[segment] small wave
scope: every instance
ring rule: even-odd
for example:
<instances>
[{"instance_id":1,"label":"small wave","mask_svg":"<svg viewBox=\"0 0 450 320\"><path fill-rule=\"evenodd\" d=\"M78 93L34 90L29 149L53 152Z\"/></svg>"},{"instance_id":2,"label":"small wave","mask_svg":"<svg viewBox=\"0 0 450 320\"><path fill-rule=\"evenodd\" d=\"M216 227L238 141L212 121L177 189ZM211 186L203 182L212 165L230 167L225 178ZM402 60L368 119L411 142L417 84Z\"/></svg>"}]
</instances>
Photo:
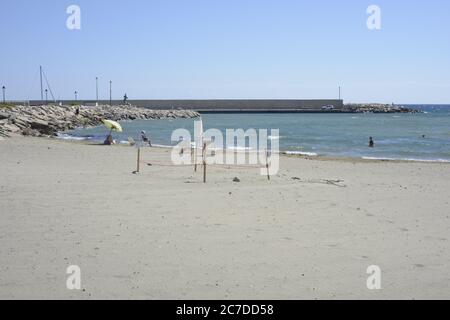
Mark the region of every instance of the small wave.
<instances>
[{"instance_id":1,"label":"small wave","mask_svg":"<svg viewBox=\"0 0 450 320\"><path fill-rule=\"evenodd\" d=\"M156 144L152 144L153 147L162 148L167 148L165 149L169 148L173 148L173 146L168 145Z\"/></svg>"},{"instance_id":2,"label":"small wave","mask_svg":"<svg viewBox=\"0 0 450 320\"><path fill-rule=\"evenodd\" d=\"M253 149L249 147L233 146L227 146L227 150L242 151L248 151L253 150Z\"/></svg>"},{"instance_id":3,"label":"small wave","mask_svg":"<svg viewBox=\"0 0 450 320\"><path fill-rule=\"evenodd\" d=\"M362 159L367 160L372 160L391 161L400 161L419 162L426 162L437 163L435 162L444 163L450 163L450 160L442 159L428 159L408 158L400 158L380 157L362 157Z\"/></svg>"},{"instance_id":4,"label":"small wave","mask_svg":"<svg viewBox=\"0 0 450 320\"><path fill-rule=\"evenodd\" d=\"M282 137L283 136L268 136L268 140L280 140Z\"/></svg>"},{"instance_id":5,"label":"small wave","mask_svg":"<svg viewBox=\"0 0 450 320\"><path fill-rule=\"evenodd\" d=\"M64 134L58 133L57 136L58 139L64 140L68 140L81 141L89 140L92 138L90 137L83 137L73 136L68 134Z\"/></svg>"},{"instance_id":6,"label":"small wave","mask_svg":"<svg viewBox=\"0 0 450 320\"><path fill-rule=\"evenodd\" d=\"M318 156L318 154L313 152L309 152L293 151L285 151L287 152L283 152L283 154L288 155L295 155L310 156L314 157Z\"/></svg>"}]
</instances>

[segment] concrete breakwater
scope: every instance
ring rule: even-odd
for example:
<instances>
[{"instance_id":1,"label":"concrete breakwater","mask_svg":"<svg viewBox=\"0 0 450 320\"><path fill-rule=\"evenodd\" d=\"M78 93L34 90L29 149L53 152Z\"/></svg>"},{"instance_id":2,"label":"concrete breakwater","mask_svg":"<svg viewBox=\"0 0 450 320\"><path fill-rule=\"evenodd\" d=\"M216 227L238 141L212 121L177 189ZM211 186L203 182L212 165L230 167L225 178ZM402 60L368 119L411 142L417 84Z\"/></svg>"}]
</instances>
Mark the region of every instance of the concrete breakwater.
<instances>
[{"instance_id":1,"label":"concrete breakwater","mask_svg":"<svg viewBox=\"0 0 450 320\"><path fill-rule=\"evenodd\" d=\"M238 112L242 113L249 112L269 112L273 113L280 112L313 112L322 110L323 106L333 105L336 110L342 109L343 104L343 100L331 99L312 100L272 99L198 99L194 100L128 100L128 103L139 107L143 107L155 110L192 110L204 113L214 113L230 112L234 113ZM94 105L98 102L91 100L84 100L83 105ZM64 105L79 104L75 101L62 101ZM110 104L114 105L123 104L123 101L112 100ZM43 103L39 101L29 101L30 105L39 105ZM100 104L109 105L110 101L103 100Z\"/></svg>"},{"instance_id":2,"label":"concrete breakwater","mask_svg":"<svg viewBox=\"0 0 450 320\"><path fill-rule=\"evenodd\" d=\"M344 104L342 100L335 99L305 100L280 99L276 100L240 99L227 99L225 100L129 100L128 102L134 106L146 108L153 110L193 110L202 113L361 113L365 112L378 113L389 113L418 112L406 107L388 104L370 103L348 104ZM94 106L98 102L90 100L82 102L85 105ZM62 101L64 105L80 104L74 101ZM29 101L29 105L38 105L43 104L39 101ZM113 106L123 104L121 101L114 100L111 102ZM109 105L110 101L101 101L100 104Z\"/></svg>"},{"instance_id":3,"label":"concrete breakwater","mask_svg":"<svg viewBox=\"0 0 450 320\"><path fill-rule=\"evenodd\" d=\"M20 106L0 107L0 137L9 137L15 134L20 134L30 136L54 136L58 132L73 129L79 127L85 127L101 125L103 119L108 119L118 121L122 120L155 119L194 118L200 116L197 112L190 110L153 110L129 105L113 106L102 105L98 106L38 106L34 107L24 106Z\"/></svg>"}]
</instances>

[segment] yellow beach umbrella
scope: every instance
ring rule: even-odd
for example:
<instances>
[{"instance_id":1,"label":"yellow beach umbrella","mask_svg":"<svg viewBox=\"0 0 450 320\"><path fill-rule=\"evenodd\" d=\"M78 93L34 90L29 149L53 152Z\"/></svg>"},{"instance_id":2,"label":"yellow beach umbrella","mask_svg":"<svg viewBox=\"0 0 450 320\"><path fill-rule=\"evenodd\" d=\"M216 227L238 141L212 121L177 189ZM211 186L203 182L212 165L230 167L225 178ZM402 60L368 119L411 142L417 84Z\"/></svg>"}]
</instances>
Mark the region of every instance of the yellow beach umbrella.
<instances>
[{"instance_id":1,"label":"yellow beach umbrella","mask_svg":"<svg viewBox=\"0 0 450 320\"><path fill-rule=\"evenodd\" d=\"M104 125L109 129L112 131L115 130L113 131L119 132L123 132L123 130L120 124L114 121L110 120L103 120Z\"/></svg>"}]
</instances>

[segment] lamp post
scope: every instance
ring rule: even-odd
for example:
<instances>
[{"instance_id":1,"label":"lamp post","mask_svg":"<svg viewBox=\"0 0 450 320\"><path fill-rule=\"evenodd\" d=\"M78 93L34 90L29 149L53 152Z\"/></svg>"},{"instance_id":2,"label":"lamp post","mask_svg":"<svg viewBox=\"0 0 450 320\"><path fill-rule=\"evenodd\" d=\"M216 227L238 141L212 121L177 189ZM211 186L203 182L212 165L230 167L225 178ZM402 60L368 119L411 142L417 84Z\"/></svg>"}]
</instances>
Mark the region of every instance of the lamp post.
<instances>
[{"instance_id":1,"label":"lamp post","mask_svg":"<svg viewBox=\"0 0 450 320\"><path fill-rule=\"evenodd\" d=\"M339 86L339 100L341 100L341 86Z\"/></svg>"},{"instance_id":2,"label":"lamp post","mask_svg":"<svg viewBox=\"0 0 450 320\"><path fill-rule=\"evenodd\" d=\"M110 81L110 106L112 106L112 81Z\"/></svg>"},{"instance_id":3,"label":"lamp post","mask_svg":"<svg viewBox=\"0 0 450 320\"><path fill-rule=\"evenodd\" d=\"M94 78L96 79L96 99L97 105L99 100L98 95L98 77Z\"/></svg>"},{"instance_id":4,"label":"lamp post","mask_svg":"<svg viewBox=\"0 0 450 320\"><path fill-rule=\"evenodd\" d=\"M43 70L41 65L40 68L40 87L41 93L40 91L41 95L41 103L43 103Z\"/></svg>"},{"instance_id":5,"label":"lamp post","mask_svg":"<svg viewBox=\"0 0 450 320\"><path fill-rule=\"evenodd\" d=\"M74 92L75 98L76 103L78 101L77 98L78 92L76 91Z\"/></svg>"},{"instance_id":6,"label":"lamp post","mask_svg":"<svg viewBox=\"0 0 450 320\"><path fill-rule=\"evenodd\" d=\"M3 102L5 105L6 101L6 92L5 94L6 90L6 87L4 86L2 86L3 98Z\"/></svg>"},{"instance_id":7,"label":"lamp post","mask_svg":"<svg viewBox=\"0 0 450 320\"><path fill-rule=\"evenodd\" d=\"M48 89L45 89L45 94L46 104L45 104L47 107L48 103Z\"/></svg>"}]
</instances>

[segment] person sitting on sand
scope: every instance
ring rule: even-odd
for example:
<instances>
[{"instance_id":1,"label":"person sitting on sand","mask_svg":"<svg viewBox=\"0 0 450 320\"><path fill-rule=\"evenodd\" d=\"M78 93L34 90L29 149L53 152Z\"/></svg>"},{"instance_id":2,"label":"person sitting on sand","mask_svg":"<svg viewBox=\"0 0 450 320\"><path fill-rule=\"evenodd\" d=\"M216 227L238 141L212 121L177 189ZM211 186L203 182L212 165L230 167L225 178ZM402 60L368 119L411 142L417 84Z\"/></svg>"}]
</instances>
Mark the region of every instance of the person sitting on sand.
<instances>
[{"instance_id":1,"label":"person sitting on sand","mask_svg":"<svg viewBox=\"0 0 450 320\"><path fill-rule=\"evenodd\" d=\"M371 136L369 139L369 146L370 148L374 148L375 145L374 144L373 138Z\"/></svg>"},{"instance_id":2,"label":"person sitting on sand","mask_svg":"<svg viewBox=\"0 0 450 320\"><path fill-rule=\"evenodd\" d=\"M150 139L146 136L146 133L143 129L141 132L141 138L144 143L148 143L151 148L152 146Z\"/></svg>"},{"instance_id":3,"label":"person sitting on sand","mask_svg":"<svg viewBox=\"0 0 450 320\"><path fill-rule=\"evenodd\" d=\"M109 134L106 138L104 142L104 145L112 145L116 143L114 141L111 134Z\"/></svg>"}]
</instances>

